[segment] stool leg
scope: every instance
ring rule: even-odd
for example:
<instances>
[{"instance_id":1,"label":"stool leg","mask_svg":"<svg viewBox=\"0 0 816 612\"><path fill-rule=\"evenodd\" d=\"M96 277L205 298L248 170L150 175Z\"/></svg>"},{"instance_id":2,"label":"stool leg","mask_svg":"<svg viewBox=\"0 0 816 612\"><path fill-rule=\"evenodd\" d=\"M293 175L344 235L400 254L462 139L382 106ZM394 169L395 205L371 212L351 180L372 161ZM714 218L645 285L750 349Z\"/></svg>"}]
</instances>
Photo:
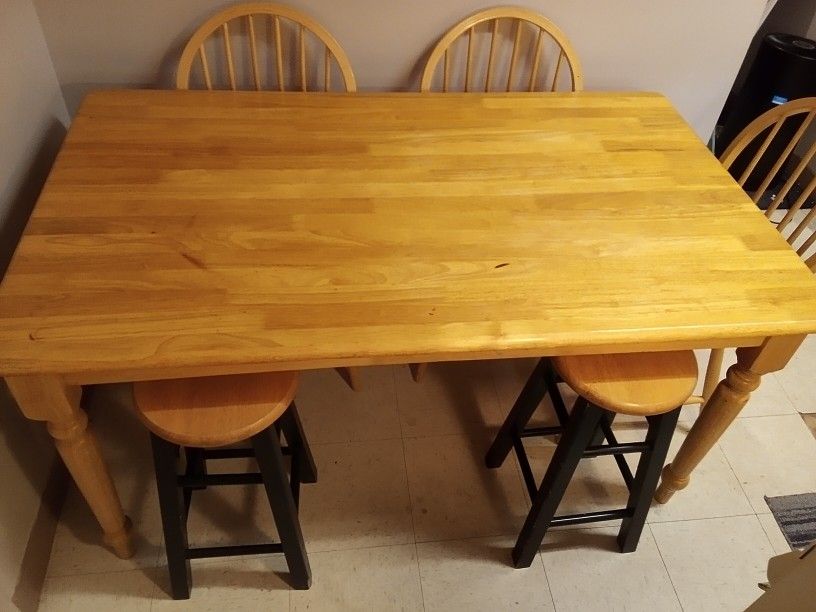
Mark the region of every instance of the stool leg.
<instances>
[{"instance_id":1,"label":"stool leg","mask_svg":"<svg viewBox=\"0 0 816 612\"><path fill-rule=\"evenodd\" d=\"M151 441L164 536L172 596L175 599L189 599L192 585L190 563L186 556L188 546L185 519L185 511L182 492L178 485L176 468L177 446L151 433Z\"/></svg>"},{"instance_id":2,"label":"stool leg","mask_svg":"<svg viewBox=\"0 0 816 612\"><path fill-rule=\"evenodd\" d=\"M597 446L602 444L607 437L604 428L604 422L607 428L612 426L617 413L609 412L605 412L593 437L590 444L592 446Z\"/></svg>"},{"instance_id":3,"label":"stool leg","mask_svg":"<svg viewBox=\"0 0 816 612\"><path fill-rule=\"evenodd\" d=\"M512 554L514 567L519 568L530 566L535 555L552 520L583 453L593 436L604 411L583 399L579 398L551 461L523 526Z\"/></svg>"},{"instance_id":4,"label":"stool leg","mask_svg":"<svg viewBox=\"0 0 816 612\"><path fill-rule=\"evenodd\" d=\"M680 407L670 412L650 417L646 441L650 446L650 450L641 454L626 508L634 510L632 516L623 520L617 540L622 553L634 552L638 544L658 481L680 413Z\"/></svg>"},{"instance_id":5,"label":"stool leg","mask_svg":"<svg viewBox=\"0 0 816 612\"><path fill-rule=\"evenodd\" d=\"M288 445L291 447L293 460L297 457L301 475L300 482L309 483L317 483L317 469L294 402L293 402L279 419Z\"/></svg>"},{"instance_id":6,"label":"stool leg","mask_svg":"<svg viewBox=\"0 0 816 612\"><path fill-rule=\"evenodd\" d=\"M513 436L525 427L527 423L547 392L547 381L546 376L549 365L546 359L541 359L527 381L523 389L501 427L496 437L486 455L485 462L488 468L497 468L501 466L513 446Z\"/></svg>"},{"instance_id":7,"label":"stool leg","mask_svg":"<svg viewBox=\"0 0 816 612\"><path fill-rule=\"evenodd\" d=\"M262 476L279 534L294 588L301 590L309 589L311 583L311 572L297 514L297 510L289 485L279 439L272 426L252 437L252 443Z\"/></svg>"},{"instance_id":8,"label":"stool leg","mask_svg":"<svg viewBox=\"0 0 816 612\"><path fill-rule=\"evenodd\" d=\"M545 362L544 375L547 387L556 416L561 426L566 426L569 419L569 414L565 405L558 386L559 378L556 372L552 366L550 360L541 360Z\"/></svg>"}]
</instances>

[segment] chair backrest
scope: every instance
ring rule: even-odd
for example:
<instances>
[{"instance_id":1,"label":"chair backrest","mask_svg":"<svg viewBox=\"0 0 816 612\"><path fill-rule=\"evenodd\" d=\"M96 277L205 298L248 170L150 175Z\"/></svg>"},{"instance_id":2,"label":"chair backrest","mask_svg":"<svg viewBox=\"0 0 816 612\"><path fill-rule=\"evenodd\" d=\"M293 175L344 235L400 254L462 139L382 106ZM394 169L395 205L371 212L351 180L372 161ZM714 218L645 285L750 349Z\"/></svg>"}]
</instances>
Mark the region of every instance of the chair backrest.
<instances>
[{"instance_id":1,"label":"chair backrest","mask_svg":"<svg viewBox=\"0 0 816 612\"><path fill-rule=\"evenodd\" d=\"M177 74L177 89L189 89L197 85L210 90L217 88L232 89L276 89L280 91L330 91L332 87L332 76L338 72L344 83L344 90L350 92L356 91L356 82L347 56L332 35L311 17L286 6L269 3L249 3L231 6L213 16L198 28L184 49L180 59ZM191 74L194 63L198 66L200 79L191 85Z\"/></svg>"},{"instance_id":2,"label":"chair backrest","mask_svg":"<svg viewBox=\"0 0 816 612\"><path fill-rule=\"evenodd\" d=\"M736 180L743 187L750 178L752 182L760 181L751 198L758 204L771 188L776 189L774 178L784 171L786 178L765 212L770 220L785 200L790 207L777 223L777 228L802 258L812 271L816 271L816 251L812 248L816 242L816 232L810 227L816 217L816 207L805 214L802 207L812 196L816 187L816 172L811 166L816 150L816 130L813 122L816 117L816 96L792 101L776 107L759 116L744 129L725 150L720 159L725 169L731 169L737 161L744 166ZM799 180L806 175L811 176L800 192ZM778 153L780 145L784 145L782 152ZM787 142L777 142L783 137ZM765 176L755 176L763 171Z\"/></svg>"},{"instance_id":3,"label":"chair backrest","mask_svg":"<svg viewBox=\"0 0 816 612\"><path fill-rule=\"evenodd\" d=\"M578 91L583 88L583 75L577 55L564 33L548 19L532 11L520 7L504 6L491 8L472 15L450 29L440 40L429 56L421 83L421 91L555 91L559 90Z\"/></svg>"}]
</instances>

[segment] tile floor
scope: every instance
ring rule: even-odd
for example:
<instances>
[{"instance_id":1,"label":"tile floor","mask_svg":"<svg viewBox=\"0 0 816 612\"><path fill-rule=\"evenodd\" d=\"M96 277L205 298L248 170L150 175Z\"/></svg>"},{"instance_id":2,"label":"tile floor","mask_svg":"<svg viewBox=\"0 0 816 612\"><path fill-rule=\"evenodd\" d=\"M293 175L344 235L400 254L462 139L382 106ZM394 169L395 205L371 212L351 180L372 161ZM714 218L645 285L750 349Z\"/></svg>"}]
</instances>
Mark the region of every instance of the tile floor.
<instances>
[{"instance_id":1,"label":"tile floor","mask_svg":"<svg viewBox=\"0 0 816 612\"><path fill-rule=\"evenodd\" d=\"M129 388L125 385L96 388L89 408L125 506L134 523L138 553L132 560L119 560L98 545L99 535L92 516L75 490L68 497L55 540L41 610L49 610L377 610L690 610L740 610L759 596L768 557L789 549L762 496L816 491L816 441L807 426L816 427L816 393L808 387L816 353L816 337L805 344L787 373L769 376L746 410L697 470L690 486L665 506L654 507L637 552L625 556L614 550L615 523L552 530L531 568L517 571L509 566L510 549L528 507L516 461L508 460L500 470L486 470L481 457L533 364L530 360L438 364L420 386L411 381L407 366L364 369L365 391L354 394L332 370L304 373L297 401L318 463L320 482L304 486L301 518L314 574L314 585L310 591L290 591L282 577L286 565L280 556L194 561L194 593L189 603L169 600L161 531L147 436L130 411ZM190 520L193 543L201 545L272 538L276 532L261 490L223 487L198 494ZM625 493L610 457L582 463L564 502L568 511L617 503ZM529 444L535 468L543 471L552 454L553 444L542 441ZM639 422L623 419L615 425L621 439L634 439L645 430ZM669 456L680 444L696 414L696 408L686 408Z\"/></svg>"}]
</instances>

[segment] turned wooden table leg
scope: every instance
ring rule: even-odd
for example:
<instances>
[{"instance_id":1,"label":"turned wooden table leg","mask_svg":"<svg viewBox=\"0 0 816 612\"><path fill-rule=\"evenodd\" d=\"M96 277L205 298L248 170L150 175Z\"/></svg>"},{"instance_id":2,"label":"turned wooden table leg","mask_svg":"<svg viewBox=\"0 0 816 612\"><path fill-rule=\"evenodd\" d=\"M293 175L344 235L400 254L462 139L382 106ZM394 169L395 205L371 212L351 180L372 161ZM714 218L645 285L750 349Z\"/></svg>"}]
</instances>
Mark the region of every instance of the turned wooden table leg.
<instances>
[{"instance_id":1,"label":"turned wooden table leg","mask_svg":"<svg viewBox=\"0 0 816 612\"><path fill-rule=\"evenodd\" d=\"M674 493L688 485L692 471L714 445L746 404L752 392L759 387L762 375L783 369L804 339L804 336L780 336L766 339L761 346L737 349L737 362L728 369L725 379L719 383L695 422L673 461L664 468L661 483L655 494L655 500L665 504Z\"/></svg>"},{"instance_id":2,"label":"turned wooden table leg","mask_svg":"<svg viewBox=\"0 0 816 612\"><path fill-rule=\"evenodd\" d=\"M6 381L22 412L28 419L45 421L58 451L69 471L103 529L105 543L110 546L118 557L128 558L133 555L129 519L124 515L120 501L94 436L89 430L87 414L79 408L81 388L68 386L55 377L44 376L6 378Z\"/></svg>"}]
</instances>

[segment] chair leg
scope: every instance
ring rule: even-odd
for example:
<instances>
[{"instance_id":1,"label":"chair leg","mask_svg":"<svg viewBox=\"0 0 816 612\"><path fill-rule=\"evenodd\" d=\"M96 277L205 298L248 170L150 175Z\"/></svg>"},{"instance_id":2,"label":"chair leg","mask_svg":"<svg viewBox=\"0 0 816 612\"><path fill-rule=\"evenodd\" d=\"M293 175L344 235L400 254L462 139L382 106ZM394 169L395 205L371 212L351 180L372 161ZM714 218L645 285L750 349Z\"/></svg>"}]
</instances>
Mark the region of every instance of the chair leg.
<instances>
[{"instance_id":1,"label":"chair leg","mask_svg":"<svg viewBox=\"0 0 816 612\"><path fill-rule=\"evenodd\" d=\"M664 464L681 409L678 408L670 412L650 417L646 441L651 449L641 455L626 508L632 510L632 516L623 520L619 532L617 540L622 553L634 552L637 547L657 484Z\"/></svg>"},{"instance_id":2,"label":"chair leg","mask_svg":"<svg viewBox=\"0 0 816 612\"><path fill-rule=\"evenodd\" d=\"M185 554L188 547L185 519L185 512L182 492L178 485L176 466L178 446L151 434L151 441L164 536L171 587L171 594L174 599L189 599L192 585L190 563Z\"/></svg>"},{"instance_id":3,"label":"chair leg","mask_svg":"<svg viewBox=\"0 0 816 612\"><path fill-rule=\"evenodd\" d=\"M524 428L547 393L547 372L549 365L545 359L541 359L530 376L488 451L485 458L486 465L490 468L498 468L503 463L513 446L513 438Z\"/></svg>"},{"instance_id":4,"label":"chair leg","mask_svg":"<svg viewBox=\"0 0 816 612\"><path fill-rule=\"evenodd\" d=\"M597 428L604 411L579 397L569 422L557 447L523 526L512 554L514 568L529 567L544 537L585 449L589 444Z\"/></svg>"},{"instance_id":5,"label":"chair leg","mask_svg":"<svg viewBox=\"0 0 816 612\"><path fill-rule=\"evenodd\" d=\"M304 590L311 586L311 572L294 501L286 473L284 461L279 439L272 426L252 437L252 443L259 466L291 576L292 585L295 589Z\"/></svg>"},{"instance_id":6,"label":"chair leg","mask_svg":"<svg viewBox=\"0 0 816 612\"><path fill-rule=\"evenodd\" d=\"M317 468L300 420L295 403L293 401L289 407L278 420L281 425L287 444L291 447L293 460L297 457L300 470L300 482L307 483L317 483Z\"/></svg>"},{"instance_id":7,"label":"chair leg","mask_svg":"<svg viewBox=\"0 0 816 612\"><path fill-rule=\"evenodd\" d=\"M428 363L426 362L424 363L413 363L409 364L411 375L414 381L415 382L420 383L428 367Z\"/></svg>"}]
</instances>

